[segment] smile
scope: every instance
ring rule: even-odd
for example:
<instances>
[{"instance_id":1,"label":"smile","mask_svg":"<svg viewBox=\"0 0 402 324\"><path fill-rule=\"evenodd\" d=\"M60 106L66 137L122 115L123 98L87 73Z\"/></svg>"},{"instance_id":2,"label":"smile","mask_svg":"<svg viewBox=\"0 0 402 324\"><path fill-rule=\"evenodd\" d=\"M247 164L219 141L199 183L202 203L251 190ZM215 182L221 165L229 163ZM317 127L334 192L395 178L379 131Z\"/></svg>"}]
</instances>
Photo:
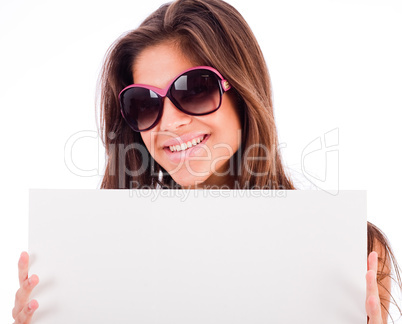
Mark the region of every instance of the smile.
<instances>
[{"instance_id":1,"label":"smile","mask_svg":"<svg viewBox=\"0 0 402 324\"><path fill-rule=\"evenodd\" d=\"M170 151L173 152L177 152L184 151L190 148L199 144L204 140L205 136L206 135L202 135L202 136L192 139L192 140L185 143L181 143L180 145L173 145L169 146Z\"/></svg>"}]
</instances>

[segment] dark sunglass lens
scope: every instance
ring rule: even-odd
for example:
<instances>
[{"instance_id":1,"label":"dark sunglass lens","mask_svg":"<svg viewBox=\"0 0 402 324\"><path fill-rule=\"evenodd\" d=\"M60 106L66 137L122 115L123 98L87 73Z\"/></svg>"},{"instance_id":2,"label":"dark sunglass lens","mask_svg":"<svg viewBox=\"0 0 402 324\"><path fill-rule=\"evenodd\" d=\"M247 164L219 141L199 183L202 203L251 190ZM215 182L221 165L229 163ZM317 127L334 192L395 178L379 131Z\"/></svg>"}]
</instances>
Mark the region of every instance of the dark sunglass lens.
<instances>
[{"instance_id":1,"label":"dark sunglass lens","mask_svg":"<svg viewBox=\"0 0 402 324\"><path fill-rule=\"evenodd\" d=\"M202 115L214 111L220 106L221 94L219 86L219 79L214 72L207 70L193 70L195 71L190 71L180 76L173 84L171 90L171 95L180 107L188 113Z\"/></svg>"},{"instance_id":2,"label":"dark sunglass lens","mask_svg":"<svg viewBox=\"0 0 402 324\"><path fill-rule=\"evenodd\" d=\"M121 100L123 112L124 117L128 123L134 130L139 131L144 130L150 127L157 120L161 104L161 99L156 93L151 90L143 88L136 87L130 88L123 92L121 96Z\"/></svg>"}]
</instances>

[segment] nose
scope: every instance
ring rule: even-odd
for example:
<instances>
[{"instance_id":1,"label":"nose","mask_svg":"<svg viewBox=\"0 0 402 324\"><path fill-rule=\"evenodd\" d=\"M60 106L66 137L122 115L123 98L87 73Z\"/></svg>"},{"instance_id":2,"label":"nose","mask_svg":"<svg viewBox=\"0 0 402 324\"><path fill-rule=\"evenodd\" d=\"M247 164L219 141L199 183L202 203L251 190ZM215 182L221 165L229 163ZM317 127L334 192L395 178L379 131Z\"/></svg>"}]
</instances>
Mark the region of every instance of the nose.
<instances>
[{"instance_id":1,"label":"nose","mask_svg":"<svg viewBox=\"0 0 402 324\"><path fill-rule=\"evenodd\" d=\"M190 123L193 117L181 111L172 103L168 97L165 96L162 116L160 122L160 131L175 131L181 127L186 125Z\"/></svg>"}]
</instances>

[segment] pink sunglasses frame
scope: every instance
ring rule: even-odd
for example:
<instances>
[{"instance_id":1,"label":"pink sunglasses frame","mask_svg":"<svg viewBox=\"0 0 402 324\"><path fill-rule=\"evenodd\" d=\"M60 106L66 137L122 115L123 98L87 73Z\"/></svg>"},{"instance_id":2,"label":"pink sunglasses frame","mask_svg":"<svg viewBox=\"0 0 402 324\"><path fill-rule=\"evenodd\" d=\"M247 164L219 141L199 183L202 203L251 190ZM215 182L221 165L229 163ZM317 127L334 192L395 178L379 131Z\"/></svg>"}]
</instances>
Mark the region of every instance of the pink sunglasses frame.
<instances>
[{"instance_id":1,"label":"pink sunglasses frame","mask_svg":"<svg viewBox=\"0 0 402 324\"><path fill-rule=\"evenodd\" d=\"M145 131L154 128L160 120L163 107L159 110L158 116L154 123L149 127L143 130L136 130L127 120L124 113L121 98L122 93L131 88L144 88L152 91L159 95L162 99L163 98L167 97L168 92L173 84L179 77L188 72L195 70L208 70L212 72L217 75L220 79L220 83L222 94L231 89L231 86L227 80L223 78L219 71L209 66L197 66L186 70L175 76L171 82L163 89L155 87L150 85L142 84L132 84L128 86L121 90L118 97L120 104L120 110L123 117L131 128L135 131L140 132ZM193 114L186 111L182 108L173 103L176 107L178 109L186 114L198 116L205 115L215 112L221 105L221 101L216 109L213 110L213 111L201 114Z\"/></svg>"}]
</instances>

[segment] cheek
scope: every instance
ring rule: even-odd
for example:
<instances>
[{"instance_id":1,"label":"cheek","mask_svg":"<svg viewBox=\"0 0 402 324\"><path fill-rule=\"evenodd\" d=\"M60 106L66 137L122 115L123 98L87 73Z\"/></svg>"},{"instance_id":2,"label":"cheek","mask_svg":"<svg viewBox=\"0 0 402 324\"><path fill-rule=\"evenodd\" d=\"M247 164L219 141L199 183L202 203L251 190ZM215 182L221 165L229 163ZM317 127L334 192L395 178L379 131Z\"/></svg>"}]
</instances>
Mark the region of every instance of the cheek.
<instances>
[{"instance_id":1,"label":"cheek","mask_svg":"<svg viewBox=\"0 0 402 324\"><path fill-rule=\"evenodd\" d=\"M242 121L240 116L240 112L235 103L235 99L231 96L227 96L225 101L223 102L224 106L222 108L222 113L219 119L219 128L222 134L228 143L234 144L238 142L238 138L242 129Z\"/></svg>"},{"instance_id":2,"label":"cheek","mask_svg":"<svg viewBox=\"0 0 402 324\"><path fill-rule=\"evenodd\" d=\"M232 113L227 117L226 121L227 125L231 125L229 126L226 132L226 140L231 149L231 153L236 153L236 152L239 148L241 141L242 135L241 137L242 130L241 121L238 115L237 111L232 111Z\"/></svg>"},{"instance_id":3,"label":"cheek","mask_svg":"<svg viewBox=\"0 0 402 324\"><path fill-rule=\"evenodd\" d=\"M141 132L140 134L143 141L149 153L150 151L150 154L153 150L151 149L152 145L151 140L152 139L151 132L149 131L147 132Z\"/></svg>"}]
</instances>

